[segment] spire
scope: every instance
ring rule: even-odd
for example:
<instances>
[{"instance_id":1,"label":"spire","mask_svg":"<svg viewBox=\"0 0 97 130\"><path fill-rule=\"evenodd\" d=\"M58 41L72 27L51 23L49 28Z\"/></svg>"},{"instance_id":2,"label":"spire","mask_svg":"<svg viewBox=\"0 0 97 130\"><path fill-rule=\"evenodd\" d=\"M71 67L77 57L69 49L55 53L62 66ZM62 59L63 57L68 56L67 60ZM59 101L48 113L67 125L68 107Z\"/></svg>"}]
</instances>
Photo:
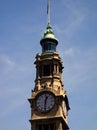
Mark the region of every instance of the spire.
<instances>
[{"instance_id":1,"label":"spire","mask_svg":"<svg viewBox=\"0 0 97 130\"><path fill-rule=\"evenodd\" d=\"M54 32L50 24L50 0L48 0L47 5L47 11L48 19L48 23L46 29L42 38L40 41L40 43L42 47L42 52L55 52L56 51L56 47L58 43L58 41L54 34Z\"/></svg>"},{"instance_id":2,"label":"spire","mask_svg":"<svg viewBox=\"0 0 97 130\"><path fill-rule=\"evenodd\" d=\"M48 20L48 24L50 24L50 0L48 0L47 5L47 10Z\"/></svg>"}]
</instances>

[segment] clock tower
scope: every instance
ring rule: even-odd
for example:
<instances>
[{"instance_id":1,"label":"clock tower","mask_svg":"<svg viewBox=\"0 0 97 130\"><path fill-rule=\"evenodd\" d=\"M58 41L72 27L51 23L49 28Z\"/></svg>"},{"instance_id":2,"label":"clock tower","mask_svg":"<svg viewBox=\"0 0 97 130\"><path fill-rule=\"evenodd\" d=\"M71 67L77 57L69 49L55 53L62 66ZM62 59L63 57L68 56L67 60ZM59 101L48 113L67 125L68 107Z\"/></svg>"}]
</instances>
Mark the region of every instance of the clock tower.
<instances>
[{"instance_id":1,"label":"clock tower","mask_svg":"<svg viewBox=\"0 0 97 130\"><path fill-rule=\"evenodd\" d=\"M50 20L49 18L48 23L46 29L42 38L40 41L40 44L42 48L42 52L41 53L36 55L36 59L34 63L36 67L36 73L35 86L33 90L32 91L31 97L28 99L30 103L31 109L31 117L30 121L31 125L31 130L65 130L69 129L68 122L67 123L68 110L70 109L67 95L63 85L62 78L63 66L62 61L57 51L56 50L57 44L58 46L58 41L54 34L54 32L50 24ZM49 10L48 10L49 12L51 11Z\"/></svg>"}]
</instances>

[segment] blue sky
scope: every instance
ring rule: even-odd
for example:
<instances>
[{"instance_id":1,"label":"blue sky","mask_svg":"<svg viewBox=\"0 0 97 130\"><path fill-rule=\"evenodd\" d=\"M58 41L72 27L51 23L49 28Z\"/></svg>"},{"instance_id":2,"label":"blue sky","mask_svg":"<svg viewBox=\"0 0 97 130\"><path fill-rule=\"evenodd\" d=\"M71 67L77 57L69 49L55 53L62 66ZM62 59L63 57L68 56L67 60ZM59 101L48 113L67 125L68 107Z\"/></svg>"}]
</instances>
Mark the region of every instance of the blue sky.
<instances>
[{"instance_id":1,"label":"blue sky","mask_svg":"<svg viewBox=\"0 0 97 130\"><path fill-rule=\"evenodd\" d=\"M26 130L30 129L30 124L28 120L30 119L30 105L27 100L31 95L31 90L34 86L35 74L35 65L33 64L35 60L35 56L37 53L41 53L41 47L39 43L42 37L47 24L47 0L0 0L0 130L15 130L19 129ZM69 112L68 122L71 130L86 130L97 129L97 0L51 0L51 24L55 33L55 36L58 38L59 42L57 49L62 59L64 67L63 78L63 82L68 95L69 100L71 109Z\"/></svg>"}]
</instances>

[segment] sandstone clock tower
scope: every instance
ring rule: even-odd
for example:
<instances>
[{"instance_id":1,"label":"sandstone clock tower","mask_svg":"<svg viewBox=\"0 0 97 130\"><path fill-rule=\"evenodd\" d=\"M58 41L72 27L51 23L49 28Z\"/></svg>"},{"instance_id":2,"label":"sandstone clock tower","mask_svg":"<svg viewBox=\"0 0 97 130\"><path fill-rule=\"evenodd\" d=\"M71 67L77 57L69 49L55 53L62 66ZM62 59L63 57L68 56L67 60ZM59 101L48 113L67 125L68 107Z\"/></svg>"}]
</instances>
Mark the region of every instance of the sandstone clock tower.
<instances>
[{"instance_id":1,"label":"sandstone clock tower","mask_svg":"<svg viewBox=\"0 0 97 130\"><path fill-rule=\"evenodd\" d=\"M68 99L62 80L62 72L64 67L63 66L62 61L57 51L56 50L57 44L58 46L58 41L54 34L53 30L50 24L50 20L49 18L48 23L46 29L42 38L40 41L40 44L42 48L42 52L41 53L36 55L35 66L36 64L36 73L35 86L33 90L32 91L31 98L28 99L30 103L31 109L31 117L30 121L31 125L31 130L65 130L69 129L68 122L67 123L68 110L70 109Z\"/></svg>"}]
</instances>

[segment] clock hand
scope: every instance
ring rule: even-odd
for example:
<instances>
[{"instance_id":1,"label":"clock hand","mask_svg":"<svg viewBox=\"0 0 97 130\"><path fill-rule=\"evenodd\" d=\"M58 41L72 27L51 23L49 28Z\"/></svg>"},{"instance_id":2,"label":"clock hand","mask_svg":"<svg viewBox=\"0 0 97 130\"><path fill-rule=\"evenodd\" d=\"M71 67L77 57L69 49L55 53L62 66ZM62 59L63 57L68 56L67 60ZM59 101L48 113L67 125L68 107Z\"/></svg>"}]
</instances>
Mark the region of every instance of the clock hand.
<instances>
[{"instance_id":1,"label":"clock hand","mask_svg":"<svg viewBox=\"0 0 97 130\"><path fill-rule=\"evenodd\" d=\"M44 106L45 111L46 109L46 105L48 97L48 96L45 97Z\"/></svg>"}]
</instances>

